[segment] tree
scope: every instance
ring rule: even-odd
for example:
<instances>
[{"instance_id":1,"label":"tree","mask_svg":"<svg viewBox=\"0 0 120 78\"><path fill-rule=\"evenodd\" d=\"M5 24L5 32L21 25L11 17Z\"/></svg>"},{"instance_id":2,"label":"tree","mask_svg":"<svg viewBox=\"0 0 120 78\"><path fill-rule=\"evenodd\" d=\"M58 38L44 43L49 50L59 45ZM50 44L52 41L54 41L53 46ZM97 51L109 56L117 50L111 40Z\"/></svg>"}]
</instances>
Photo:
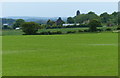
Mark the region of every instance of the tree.
<instances>
[{"instance_id":1,"label":"tree","mask_svg":"<svg viewBox=\"0 0 120 78\"><path fill-rule=\"evenodd\" d=\"M118 24L120 27L120 12L118 12Z\"/></svg>"},{"instance_id":2,"label":"tree","mask_svg":"<svg viewBox=\"0 0 120 78\"><path fill-rule=\"evenodd\" d=\"M89 12L87 13L89 14L94 14L96 13L91 11Z\"/></svg>"},{"instance_id":3,"label":"tree","mask_svg":"<svg viewBox=\"0 0 120 78\"><path fill-rule=\"evenodd\" d=\"M32 35L36 34L37 30L38 31L39 26L40 25L34 22L26 22L21 25L22 29L23 32L28 35Z\"/></svg>"},{"instance_id":4,"label":"tree","mask_svg":"<svg viewBox=\"0 0 120 78\"><path fill-rule=\"evenodd\" d=\"M57 25L61 25L65 23L61 18L60 16L56 22Z\"/></svg>"},{"instance_id":5,"label":"tree","mask_svg":"<svg viewBox=\"0 0 120 78\"><path fill-rule=\"evenodd\" d=\"M68 17L67 19L67 23L71 23L69 24L74 23L74 19L72 17Z\"/></svg>"},{"instance_id":6,"label":"tree","mask_svg":"<svg viewBox=\"0 0 120 78\"><path fill-rule=\"evenodd\" d=\"M110 15L117 16L119 14L116 12L114 12Z\"/></svg>"},{"instance_id":7,"label":"tree","mask_svg":"<svg viewBox=\"0 0 120 78\"><path fill-rule=\"evenodd\" d=\"M106 12L100 15L102 23L107 23L109 21L110 17L110 15Z\"/></svg>"},{"instance_id":8,"label":"tree","mask_svg":"<svg viewBox=\"0 0 120 78\"><path fill-rule=\"evenodd\" d=\"M13 27L14 29L18 27L22 27L21 26L25 21L22 19L17 19L15 23L14 22Z\"/></svg>"},{"instance_id":9,"label":"tree","mask_svg":"<svg viewBox=\"0 0 120 78\"><path fill-rule=\"evenodd\" d=\"M46 22L48 23L46 24L51 26L55 24L55 22L50 20L50 19Z\"/></svg>"},{"instance_id":10,"label":"tree","mask_svg":"<svg viewBox=\"0 0 120 78\"><path fill-rule=\"evenodd\" d=\"M95 20L91 20L89 24L88 24L90 32L96 32L97 30L97 26L101 26L101 23L99 21Z\"/></svg>"},{"instance_id":11,"label":"tree","mask_svg":"<svg viewBox=\"0 0 120 78\"><path fill-rule=\"evenodd\" d=\"M91 13L87 14L82 14L74 17L76 23L83 23L83 22L95 19L98 19L99 21L99 16L98 16L94 13Z\"/></svg>"}]
</instances>

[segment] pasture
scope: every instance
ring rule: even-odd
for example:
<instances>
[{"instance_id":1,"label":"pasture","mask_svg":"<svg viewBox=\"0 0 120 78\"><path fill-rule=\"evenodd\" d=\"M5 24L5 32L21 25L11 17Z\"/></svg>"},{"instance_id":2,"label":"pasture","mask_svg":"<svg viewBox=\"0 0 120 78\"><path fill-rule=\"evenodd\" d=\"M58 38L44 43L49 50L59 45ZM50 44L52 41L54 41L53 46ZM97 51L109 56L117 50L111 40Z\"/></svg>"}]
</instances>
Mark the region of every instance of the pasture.
<instances>
[{"instance_id":1,"label":"pasture","mask_svg":"<svg viewBox=\"0 0 120 78\"><path fill-rule=\"evenodd\" d=\"M8 36L3 36L3 62L3 76L117 76L118 74L118 48L118 44L117 46L118 40L118 34L116 33L112 33L108 32L110 33L93 33L75 34L55 35L30 35L22 36L24 35Z\"/></svg>"}]
</instances>

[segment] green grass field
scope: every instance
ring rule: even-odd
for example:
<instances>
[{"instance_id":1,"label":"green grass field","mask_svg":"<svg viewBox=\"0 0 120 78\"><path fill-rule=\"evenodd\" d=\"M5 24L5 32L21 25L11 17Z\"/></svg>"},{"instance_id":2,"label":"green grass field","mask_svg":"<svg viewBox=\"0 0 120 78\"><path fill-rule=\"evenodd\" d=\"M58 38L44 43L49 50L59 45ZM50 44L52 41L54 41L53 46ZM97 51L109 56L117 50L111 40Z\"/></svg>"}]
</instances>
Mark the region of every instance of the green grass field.
<instances>
[{"instance_id":1,"label":"green grass field","mask_svg":"<svg viewBox=\"0 0 120 78\"><path fill-rule=\"evenodd\" d=\"M117 76L118 74L118 48L117 44L118 42L118 34L116 33L91 33L89 34L86 33L82 34L78 34L58 35L33 35L25 36L21 35L15 36L3 36L3 76Z\"/></svg>"}]
</instances>

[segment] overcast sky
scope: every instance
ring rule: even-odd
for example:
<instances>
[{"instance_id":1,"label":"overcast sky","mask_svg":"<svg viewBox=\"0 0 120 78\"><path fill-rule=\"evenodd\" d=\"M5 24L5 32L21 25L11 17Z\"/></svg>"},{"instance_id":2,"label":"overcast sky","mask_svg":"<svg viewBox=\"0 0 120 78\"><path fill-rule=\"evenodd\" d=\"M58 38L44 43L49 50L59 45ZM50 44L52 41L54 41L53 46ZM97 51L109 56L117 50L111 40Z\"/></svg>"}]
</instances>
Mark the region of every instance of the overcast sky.
<instances>
[{"instance_id":1,"label":"overcast sky","mask_svg":"<svg viewBox=\"0 0 120 78\"><path fill-rule=\"evenodd\" d=\"M4 2L6 3L2 3L2 15L3 17L8 16L30 16L45 17L63 17L74 16L76 11L79 10L80 10L81 13L86 13L90 11L92 11L98 14L100 14L104 12L112 13L113 12L118 10L118 2Z\"/></svg>"}]
</instances>

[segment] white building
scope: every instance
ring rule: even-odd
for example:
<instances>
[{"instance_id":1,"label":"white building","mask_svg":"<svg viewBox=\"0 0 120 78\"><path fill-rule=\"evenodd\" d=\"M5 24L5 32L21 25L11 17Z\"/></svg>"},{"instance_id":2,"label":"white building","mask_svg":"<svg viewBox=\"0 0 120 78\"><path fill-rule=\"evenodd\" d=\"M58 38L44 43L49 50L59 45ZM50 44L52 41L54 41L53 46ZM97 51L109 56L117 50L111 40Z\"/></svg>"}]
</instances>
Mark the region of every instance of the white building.
<instances>
[{"instance_id":1,"label":"white building","mask_svg":"<svg viewBox=\"0 0 120 78\"><path fill-rule=\"evenodd\" d=\"M6 23L2 25L5 26L8 25L6 26L10 25Z\"/></svg>"},{"instance_id":2,"label":"white building","mask_svg":"<svg viewBox=\"0 0 120 78\"><path fill-rule=\"evenodd\" d=\"M18 27L14 29L18 30L21 29L19 28L21 27Z\"/></svg>"},{"instance_id":3,"label":"white building","mask_svg":"<svg viewBox=\"0 0 120 78\"><path fill-rule=\"evenodd\" d=\"M76 24L74 24L63 24L63 26L72 26ZM81 24L77 24L75 25L79 25Z\"/></svg>"}]
</instances>

